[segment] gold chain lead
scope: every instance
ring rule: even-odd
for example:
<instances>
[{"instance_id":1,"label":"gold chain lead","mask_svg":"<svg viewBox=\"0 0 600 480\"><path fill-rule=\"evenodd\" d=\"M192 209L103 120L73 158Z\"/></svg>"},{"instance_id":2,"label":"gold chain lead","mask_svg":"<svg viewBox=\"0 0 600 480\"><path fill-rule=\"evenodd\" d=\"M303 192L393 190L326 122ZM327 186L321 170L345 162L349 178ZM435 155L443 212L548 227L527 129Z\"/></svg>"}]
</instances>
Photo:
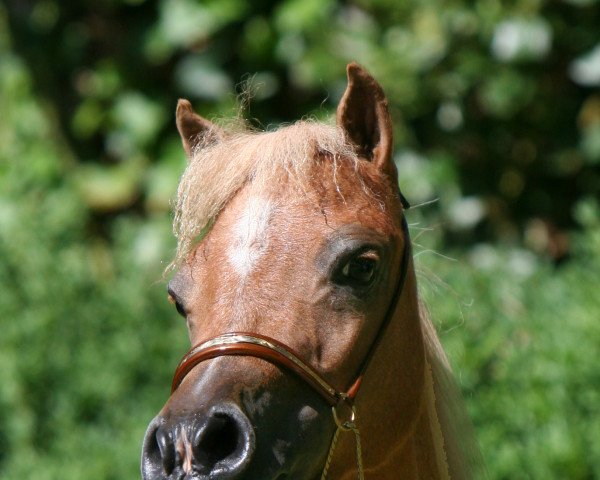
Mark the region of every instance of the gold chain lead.
<instances>
[{"instance_id":1,"label":"gold chain lead","mask_svg":"<svg viewBox=\"0 0 600 480\"><path fill-rule=\"evenodd\" d=\"M339 433L341 429L337 427L333 436L329 450L326 462L321 476L321 480L326 480L331 461L338 441Z\"/></svg>"}]
</instances>

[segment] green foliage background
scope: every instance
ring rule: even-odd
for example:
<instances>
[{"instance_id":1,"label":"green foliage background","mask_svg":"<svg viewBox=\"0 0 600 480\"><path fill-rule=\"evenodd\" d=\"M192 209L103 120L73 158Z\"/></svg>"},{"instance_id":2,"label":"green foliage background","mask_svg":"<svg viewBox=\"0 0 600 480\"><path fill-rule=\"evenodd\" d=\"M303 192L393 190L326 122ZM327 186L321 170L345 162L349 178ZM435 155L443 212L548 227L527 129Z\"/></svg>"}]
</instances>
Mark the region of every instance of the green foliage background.
<instances>
[{"instance_id":1,"label":"green foliage background","mask_svg":"<svg viewBox=\"0 0 600 480\"><path fill-rule=\"evenodd\" d=\"M600 4L595 0L521 1L286 0L282 1L109 0L76 2L4 0L0 9L0 477L8 479L135 479L144 427L167 398L170 372L187 345L186 329L166 303L162 271L174 251L168 206L185 163L172 120L177 97L186 96L208 118L236 115L239 91L253 92L246 115L255 125L266 126L310 114L318 118L330 116L345 86L344 65L354 59L371 69L389 95L395 124L401 187L414 204L426 204L409 213L423 295L432 311L462 387L491 478L600 478L600 371L596 366L600 345L600 118Z\"/></svg>"}]
</instances>

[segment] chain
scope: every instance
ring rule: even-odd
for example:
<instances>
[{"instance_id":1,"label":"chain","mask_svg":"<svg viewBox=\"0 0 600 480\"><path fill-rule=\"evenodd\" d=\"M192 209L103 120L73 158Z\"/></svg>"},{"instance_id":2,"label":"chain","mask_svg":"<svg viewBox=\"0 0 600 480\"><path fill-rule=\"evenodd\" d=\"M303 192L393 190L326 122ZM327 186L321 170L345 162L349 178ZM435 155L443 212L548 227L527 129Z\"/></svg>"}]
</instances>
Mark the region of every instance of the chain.
<instances>
[{"instance_id":1,"label":"chain","mask_svg":"<svg viewBox=\"0 0 600 480\"><path fill-rule=\"evenodd\" d=\"M335 450L341 429L340 427L337 427L333 436L329 450L326 462L321 476L321 480L326 480L331 461Z\"/></svg>"},{"instance_id":2,"label":"chain","mask_svg":"<svg viewBox=\"0 0 600 480\"><path fill-rule=\"evenodd\" d=\"M337 427L332 439L327 458L321 477L321 480L326 480L330 466L339 437L339 433L351 431L355 436L357 470L357 476L358 480L364 480L364 470L362 460L362 450L360 433L356 425L356 412L354 406L350 407L352 412L350 420L344 422L340 422L337 413L335 405L332 409L333 416Z\"/></svg>"}]
</instances>

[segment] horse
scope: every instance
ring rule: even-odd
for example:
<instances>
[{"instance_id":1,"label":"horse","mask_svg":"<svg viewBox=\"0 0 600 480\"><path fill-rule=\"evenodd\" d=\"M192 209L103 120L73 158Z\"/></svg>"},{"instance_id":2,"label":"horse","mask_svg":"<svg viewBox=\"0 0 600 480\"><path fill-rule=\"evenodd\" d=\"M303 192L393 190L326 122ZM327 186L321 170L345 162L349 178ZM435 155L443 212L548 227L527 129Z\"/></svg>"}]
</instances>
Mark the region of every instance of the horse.
<instances>
[{"instance_id":1,"label":"horse","mask_svg":"<svg viewBox=\"0 0 600 480\"><path fill-rule=\"evenodd\" d=\"M262 133L234 124L225 129L193 112L190 101L179 99L175 121L189 162L179 184L175 206L174 231L178 241L168 296L186 321L192 348L183 358L175 373L170 398L148 427L142 447L142 479L228 479L295 480L368 478L375 479L455 479L474 478L472 446L461 415L447 360L434 329L419 300L405 212L409 205L398 188L398 173L393 158L393 133L387 98L378 82L357 63L347 65L347 87L337 107L335 125L304 120Z\"/></svg>"}]
</instances>

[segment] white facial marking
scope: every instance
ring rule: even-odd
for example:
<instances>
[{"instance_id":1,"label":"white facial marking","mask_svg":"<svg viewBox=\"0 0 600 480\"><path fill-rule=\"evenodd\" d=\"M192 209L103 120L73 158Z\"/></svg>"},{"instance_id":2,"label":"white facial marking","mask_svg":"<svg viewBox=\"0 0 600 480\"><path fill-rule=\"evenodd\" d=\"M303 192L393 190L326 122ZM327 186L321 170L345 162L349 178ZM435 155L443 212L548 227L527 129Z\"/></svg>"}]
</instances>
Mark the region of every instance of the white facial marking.
<instances>
[{"instance_id":1,"label":"white facial marking","mask_svg":"<svg viewBox=\"0 0 600 480\"><path fill-rule=\"evenodd\" d=\"M188 438L186 430L183 430L181 436L178 437L176 447L179 455L182 460L183 458L182 466L184 473L188 474L192 472L192 467L193 455L191 443Z\"/></svg>"},{"instance_id":2,"label":"white facial marking","mask_svg":"<svg viewBox=\"0 0 600 480\"><path fill-rule=\"evenodd\" d=\"M230 262L238 274L243 277L247 276L253 268L259 258L265 253L268 242L268 229L270 220L274 211L274 205L271 201L260 198L252 197L235 225L233 235L233 242L230 248L228 256Z\"/></svg>"},{"instance_id":3,"label":"white facial marking","mask_svg":"<svg viewBox=\"0 0 600 480\"><path fill-rule=\"evenodd\" d=\"M265 392L256 399L253 398L253 394L251 390L248 390L248 397L244 399L244 406L248 413L252 415L263 415L270 405L271 401L271 395L269 392Z\"/></svg>"},{"instance_id":4,"label":"white facial marking","mask_svg":"<svg viewBox=\"0 0 600 480\"><path fill-rule=\"evenodd\" d=\"M318 412L310 406L306 405L299 411L298 416L298 420L300 421L301 427L303 430L307 428L312 421L318 416Z\"/></svg>"},{"instance_id":5,"label":"white facial marking","mask_svg":"<svg viewBox=\"0 0 600 480\"><path fill-rule=\"evenodd\" d=\"M284 464L286 459L285 454L291 443L280 439L277 439L273 447L272 446L272 451L276 459L280 466Z\"/></svg>"}]
</instances>

